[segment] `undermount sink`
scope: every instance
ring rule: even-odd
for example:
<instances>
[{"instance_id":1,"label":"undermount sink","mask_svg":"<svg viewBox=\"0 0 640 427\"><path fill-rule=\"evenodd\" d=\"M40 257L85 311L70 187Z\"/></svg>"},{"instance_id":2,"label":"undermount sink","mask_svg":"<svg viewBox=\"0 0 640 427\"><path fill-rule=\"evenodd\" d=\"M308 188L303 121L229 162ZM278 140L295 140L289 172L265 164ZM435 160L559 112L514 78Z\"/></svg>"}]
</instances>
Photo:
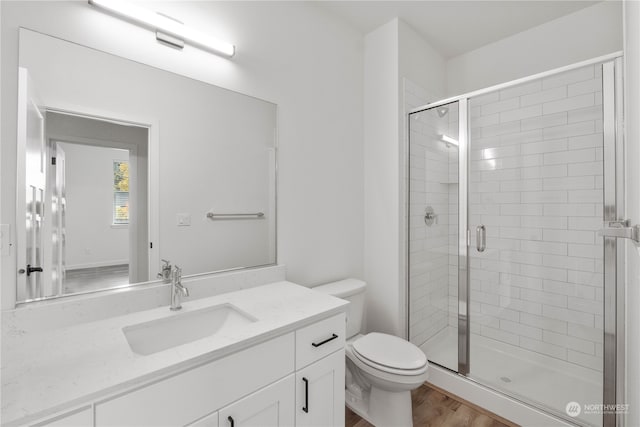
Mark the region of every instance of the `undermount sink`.
<instances>
[{"instance_id":1,"label":"undermount sink","mask_svg":"<svg viewBox=\"0 0 640 427\"><path fill-rule=\"evenodd\" d=\"M188 343L254 322L258 320L230 304L223 304L188 312L173 314L166 317L146 322L124 327L123 331L130 347L136 354L147 355Z\"/></svg>"}]
</instances>

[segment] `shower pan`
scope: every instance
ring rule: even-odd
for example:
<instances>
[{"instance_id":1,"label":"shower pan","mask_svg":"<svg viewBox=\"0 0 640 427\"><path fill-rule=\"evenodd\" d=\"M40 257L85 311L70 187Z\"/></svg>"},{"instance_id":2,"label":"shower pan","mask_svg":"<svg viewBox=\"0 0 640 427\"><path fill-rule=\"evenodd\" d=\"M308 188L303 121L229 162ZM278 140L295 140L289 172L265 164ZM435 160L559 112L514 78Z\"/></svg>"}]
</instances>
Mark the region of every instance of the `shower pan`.
<instances>
[{"instance_id":1,"label":"shower pan","mask_svg":"<svg viewBox=\"0 0 640 427\"><path fill-rule=\"evenodd\" d=\"M624 200L621 58L615 54L427 105L409 113L408 302L408 339L423 349L431 362L553 416L586 426L615 426L617 414L603 405L621 403L623 367L619 336L623 338L622 306L622 243L616 237L633 232L624 221Z\"/></svg>"}]
</instances>

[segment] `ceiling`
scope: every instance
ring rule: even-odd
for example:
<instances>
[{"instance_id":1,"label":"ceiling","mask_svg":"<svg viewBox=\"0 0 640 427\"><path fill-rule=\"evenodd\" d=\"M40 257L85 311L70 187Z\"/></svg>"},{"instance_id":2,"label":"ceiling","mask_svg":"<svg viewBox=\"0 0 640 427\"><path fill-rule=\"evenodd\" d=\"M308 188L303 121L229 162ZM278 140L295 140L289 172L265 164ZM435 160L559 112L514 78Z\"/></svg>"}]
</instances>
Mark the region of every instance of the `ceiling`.
<instances>
[{"instance_id":1,"label":"ceiling","mask_svg":"<svg viewBox=\"0 0 640 427\"><path fill-rule=\"evenodd\" d=\"M322 1L316 2L344 20L352 26L365 34L397 17L402 19L417 31L436 49L446 58L453 57L576 11L594 4L599 1L554 1L546 0L530 1L526 0L494 1L477 0L473 1L454 0L442 1L423 0L415 1Z\"/></svg>"}]
</instances>

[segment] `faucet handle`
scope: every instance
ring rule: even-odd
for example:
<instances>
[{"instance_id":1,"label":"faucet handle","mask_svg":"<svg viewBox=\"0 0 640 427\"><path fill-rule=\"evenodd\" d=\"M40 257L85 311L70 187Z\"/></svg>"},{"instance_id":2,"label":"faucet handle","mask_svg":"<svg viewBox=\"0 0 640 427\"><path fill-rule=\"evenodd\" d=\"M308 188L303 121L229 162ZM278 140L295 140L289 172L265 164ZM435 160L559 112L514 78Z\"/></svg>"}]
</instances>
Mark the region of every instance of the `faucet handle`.
<instances>
[{"instance_id":1,"label":"faucet handle","mask_svg":"<svg viewBox=\"0 0 640 427\"><path fill-rule=\"evenodd\" d=\"M173 273L177 279L181 278L182 272L182 268L177 265L174 265L173 269Z\"/></svg>"},{"instance_id":2,"label":"faucet handle","mask_svg":"<svg viewBox=\"0 0 640 427\"><path fill-rule=\"evenodd\" d=\"M170 281L171 277L171 270L172 268L169 260L162 259L162 264L160 272L157 273L157 277L163 279L164 282L167 283Z\"/></svg>"}]
</instances>

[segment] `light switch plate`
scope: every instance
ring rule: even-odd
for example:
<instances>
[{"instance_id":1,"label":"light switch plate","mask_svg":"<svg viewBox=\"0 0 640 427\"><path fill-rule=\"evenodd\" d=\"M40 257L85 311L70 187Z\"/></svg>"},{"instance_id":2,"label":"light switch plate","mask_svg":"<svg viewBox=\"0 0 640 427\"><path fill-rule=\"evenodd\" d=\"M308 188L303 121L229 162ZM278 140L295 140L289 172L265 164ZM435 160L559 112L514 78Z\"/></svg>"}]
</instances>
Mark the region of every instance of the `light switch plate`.
<instances>
[{"instance_id":1,"label":"light switch plate","mask_svg":"<svg viewBox=\"0 0 640 427\"><path fill-rule=\"evenodd\" d=\"M176 217L176 224L179 226L190 226L191 224L191 215L188 213L178 213Z\"/></svg>"},{"instance_id":2,"label":"light switch plate","mask_svg":"<svg viewBox=\"0 0 640 427\"><path fill-rule=\"evenodd\" d=\"M0 224L0 252L1 256L9 256L11 251L11 232L9 224Z\"/></svg>"}]
</instances>

